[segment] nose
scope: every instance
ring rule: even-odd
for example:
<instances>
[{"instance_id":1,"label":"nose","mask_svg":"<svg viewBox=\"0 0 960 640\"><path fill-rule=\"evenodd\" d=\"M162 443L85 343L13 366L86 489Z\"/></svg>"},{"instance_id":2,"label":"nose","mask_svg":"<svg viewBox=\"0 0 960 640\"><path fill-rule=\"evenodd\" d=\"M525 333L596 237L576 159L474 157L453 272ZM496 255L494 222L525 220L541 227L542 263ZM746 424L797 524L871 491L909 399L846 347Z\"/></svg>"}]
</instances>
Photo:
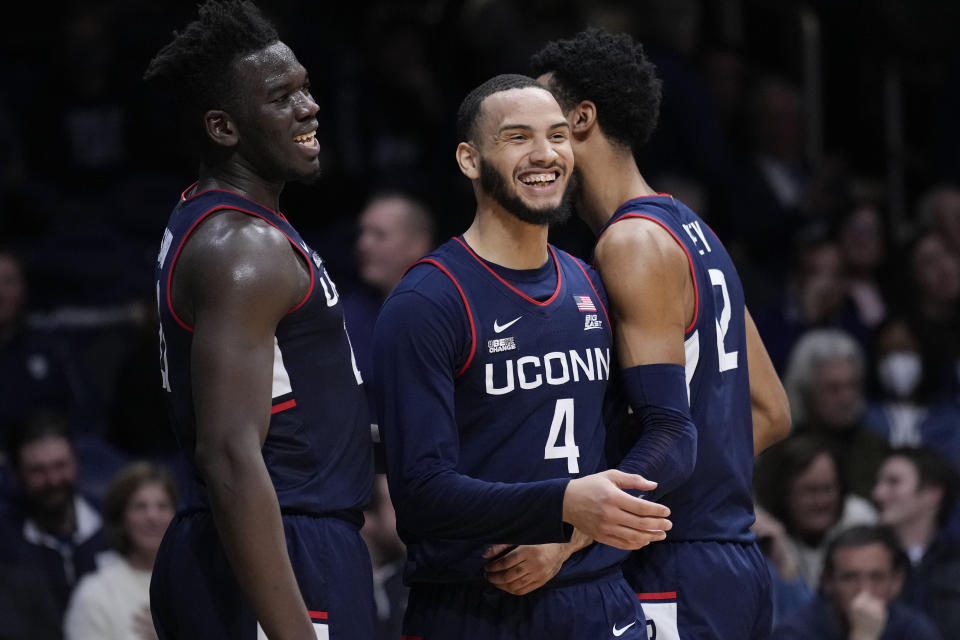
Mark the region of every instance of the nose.
<instances>
[{"instance_id":1,"label":"nose","mask_svg":"<svg viewBox=\"0 0 960 640\"><path fill-rule=\"evenodd\" d=\"M319 106L310 93L305 90L301 90L298 95L298 100L296 106L297 114L300 119L309 118L315 116L319 110Z\"/></svg>"},{"instance_id":2,"label":"nose","mask_svg":"<svg viewBox=\"0 0 960 640\"><path fill-rule=\"evenodd\" d=\"M543 138L534 141L534 147L530 155L530 159L532 163L545 166L553 164L559 155L550 140Z\"/></svg>"}]
</instances>

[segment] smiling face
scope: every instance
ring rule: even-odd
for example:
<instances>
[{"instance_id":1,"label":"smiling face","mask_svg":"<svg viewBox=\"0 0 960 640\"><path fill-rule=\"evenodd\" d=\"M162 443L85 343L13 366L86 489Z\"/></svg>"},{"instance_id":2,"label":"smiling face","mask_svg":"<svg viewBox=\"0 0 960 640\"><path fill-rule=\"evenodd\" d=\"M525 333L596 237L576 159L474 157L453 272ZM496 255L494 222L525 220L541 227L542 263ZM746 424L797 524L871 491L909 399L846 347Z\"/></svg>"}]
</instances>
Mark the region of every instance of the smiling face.
<instances>
[{"instance_id":1,"label":"smiling face","mask_svg":"<svg viewBox=\"0 0 960 640\"><path fill-rule=\"evenodd\" d=\"M69 508L73 501L77 476L77 464L73 449L69 441L62 437L51 435L34 440L21 448L18 473L21 484L32 509L43 516L52 517L63 513Z\"/></svg>"},{"instance_id":2,"label":"smiling face","mask_svg":"<svg viewBox=\"0 0 960 640\"><path fill-rule=\"evenodd\" d=\"M789 516L794 529L801 537L815 539L824 534L839 519L842 499L837 471L833 458L828 453L820 453L810 463L807 468L798 474L789 486L787 499Z\"/></svg>"},{"instance_id":3,"label":"smiling face","mask_svg":"<svg viewBox=\"0 0 960 640\"><path fill-rule=\"evenodd\" d=\"M152 556L156 554L165 531L173 517L175 508L171 497L160 482L150 482L142 485L131 495L124 513L124 531L129 542L131 553Z\"/></svg>"},{"instance_id":4,"label":"smiling face","mask_svg":"<svg viewBox=\"0 0 960 640\"><path fill-rule=\"evenodd\" d=\"M924 519L935 520L939 508L940 494L939 489L932 487L922 487L918 469L910 459L900 456L891 456L882 465L878 473L877 481L872 492L872 496L877 506L880 522L895 528L904 526Z\"/></svg>"},{"instance_id":5,"label":"smiling face","mask_svg":"<svg viewBox=\"0 0 960 640\"><path fill-rule=\"evenodd\" d=\"M234 114L239 133L237 149L242 162L250 165L256 173L267 179L278 181L315 179L319 174L319 144L316 139L318 105L311 95L307 73L288 46L281 42L277 42L260 51L240 58L234 65L240 103Z\"/></svg>"},{"instance_id":6,"label":"smiling face","mask_svg":"<svg viewBox=\"0 0 960 640\"><path fill-rule=\"evenodd\" d=\"M481 193L518 218L531 224L544 225L564 219L569 213L569 191L573 167L573 154L569 138L569 127L556 101L550 93L541 88L527 87L492 94L483 101L476 140L471 142L477 152L474 175L479 181Z\"/></svg>"}]
</instances>

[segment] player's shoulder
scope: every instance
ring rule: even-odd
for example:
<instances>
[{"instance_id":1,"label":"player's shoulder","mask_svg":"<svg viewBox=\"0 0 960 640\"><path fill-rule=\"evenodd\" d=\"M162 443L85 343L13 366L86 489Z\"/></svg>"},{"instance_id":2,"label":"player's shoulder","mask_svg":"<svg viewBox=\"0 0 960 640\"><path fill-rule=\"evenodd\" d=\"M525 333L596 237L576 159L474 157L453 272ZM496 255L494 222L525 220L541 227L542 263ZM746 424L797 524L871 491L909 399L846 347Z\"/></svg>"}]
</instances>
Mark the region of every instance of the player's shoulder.
<instances>
[{"instance_id":1,"label":"player's shoulder","mask_svg":"<svg viewBox=\"0 0 960 640\"><path fill-rule=\"evenodd\" d=\"M598 264L613 260L656 260L683 251L675 234L662 221L648 217L638 216L634 217L624 217L607 227L597 240L595 255Z\"/></svg>"}]
</instances>

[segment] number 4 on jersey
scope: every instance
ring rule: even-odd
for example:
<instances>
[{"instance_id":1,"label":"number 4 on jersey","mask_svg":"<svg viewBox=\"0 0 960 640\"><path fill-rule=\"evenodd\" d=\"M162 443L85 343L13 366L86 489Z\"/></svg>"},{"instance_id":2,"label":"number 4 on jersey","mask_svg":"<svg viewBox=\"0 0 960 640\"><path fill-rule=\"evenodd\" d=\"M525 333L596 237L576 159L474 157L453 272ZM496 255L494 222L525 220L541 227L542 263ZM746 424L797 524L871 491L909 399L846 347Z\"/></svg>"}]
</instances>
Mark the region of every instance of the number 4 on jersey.
<instances>
[{"instance_id":1,"label":"number 4 on jersey","mask_svg":"<svg viewBox=\"0 0 960 640\"><path fill-rule=\"evenodd\" d=\"M544 452L544 459L567 459L568 472L572 474L579 473L578 459L579 455L579 447L575 444L574 433L574 398L562 398L557 400L554 414ZM558 445L562 429L564 433L564 445Z\"/></svg>"}]
</instances>

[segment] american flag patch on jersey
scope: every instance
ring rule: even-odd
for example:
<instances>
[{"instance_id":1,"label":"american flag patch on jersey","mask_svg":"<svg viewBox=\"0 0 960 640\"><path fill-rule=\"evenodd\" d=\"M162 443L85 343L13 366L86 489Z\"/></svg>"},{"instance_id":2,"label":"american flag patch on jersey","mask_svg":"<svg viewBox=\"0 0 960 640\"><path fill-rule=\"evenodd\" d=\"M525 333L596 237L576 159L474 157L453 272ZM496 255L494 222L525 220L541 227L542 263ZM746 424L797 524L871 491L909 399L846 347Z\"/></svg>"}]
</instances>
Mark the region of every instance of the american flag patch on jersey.
<instances>
[{"instance_id":1,"label":"american flag patch on jersey","mask_svg":"<svg viewBox=\"0 0 960 640\"><path fill-rule=\"evenodd\" d=\"M574 295L573 298L577 305L579 311L596 311L596 307L589 296L580 296Z\"/></svg>"}]
</instances>

